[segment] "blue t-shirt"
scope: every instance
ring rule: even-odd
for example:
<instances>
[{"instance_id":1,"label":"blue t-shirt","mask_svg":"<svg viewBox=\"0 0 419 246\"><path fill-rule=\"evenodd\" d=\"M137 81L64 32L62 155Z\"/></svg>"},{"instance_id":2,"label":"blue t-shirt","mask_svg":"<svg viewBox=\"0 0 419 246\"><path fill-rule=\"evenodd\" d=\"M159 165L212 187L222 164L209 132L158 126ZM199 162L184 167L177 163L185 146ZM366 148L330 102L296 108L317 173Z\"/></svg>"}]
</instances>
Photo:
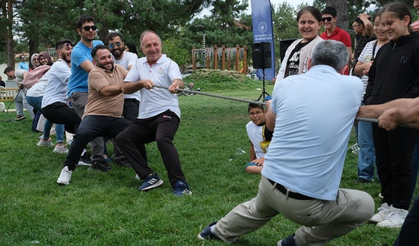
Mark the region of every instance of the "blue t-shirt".
<instances>
[{"instance_id":1,"label":"blue t-shirt","mask_svg":"<svg viewBox=\"0 0 419 246\"><path fill-rule=\"evenodd\" d=\"M90 48L85 46L82 42L78 42L76 46L73 48L71 56L71 75L68 82L68 97L70 97L73 92L88 92L88 74L80 65L87 60L93 61L91 54L92 49L94 47L99 44L103 44L103 42L99 40L93 40L93 44L92 48Z\"/></svg>"},{"instance_id":2,"label":"blue t-shirt","mask_svg":"<svg viewBox=\"0 0 419 246\"><path fill-rule=\"evenodd\" d=\"M363 85L360 79L354 76L344 76L339 74L332 67L323 65L313 66L306 74L289 76L276 85L272 94L272 102L271 109L276 115L274 133L264 163L262 175L269 179L282 185L295 192L311 197L323 200L335 200L339 188L348 142L355 117L361 103L363 92Z\"/></svg>"},{"instance_id":3,"label":"blue t-shirt","mask_svg":"<svg viewBox=\"0 0 419 246\"><path fill-rule=\"evenodd\" d=\"M19 69L23 69L24 70L29 71L29 67L27 63L23 61L22 60L19 64Z\"/></svg>"}]
</instances>

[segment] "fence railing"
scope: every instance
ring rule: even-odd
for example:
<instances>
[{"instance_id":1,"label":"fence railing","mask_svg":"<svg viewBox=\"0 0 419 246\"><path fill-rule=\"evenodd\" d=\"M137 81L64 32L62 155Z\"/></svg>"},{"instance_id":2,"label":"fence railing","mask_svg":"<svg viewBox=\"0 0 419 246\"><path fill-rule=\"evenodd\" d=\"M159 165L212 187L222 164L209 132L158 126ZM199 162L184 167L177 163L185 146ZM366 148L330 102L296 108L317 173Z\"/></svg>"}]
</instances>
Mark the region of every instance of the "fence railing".
<instances>
[{"instance_id":1,"label":"fence railing","mask_svg":"<svg viewBox=\"0 0 419 246\"><path fill-rule=\"evenodd\" d=\"M0 87L0 100L13 100L15 97L18 91L18 88L10 88Z\"/></svg>"}]
</instances>

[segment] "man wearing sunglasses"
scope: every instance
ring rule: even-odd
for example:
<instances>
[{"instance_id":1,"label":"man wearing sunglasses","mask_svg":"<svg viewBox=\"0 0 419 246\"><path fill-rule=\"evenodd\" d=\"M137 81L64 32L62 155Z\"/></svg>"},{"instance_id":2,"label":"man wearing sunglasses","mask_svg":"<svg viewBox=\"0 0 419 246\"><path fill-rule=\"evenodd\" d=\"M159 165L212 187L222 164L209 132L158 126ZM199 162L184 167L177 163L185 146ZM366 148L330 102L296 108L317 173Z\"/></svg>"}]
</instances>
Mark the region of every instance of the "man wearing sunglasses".
<instances>
[{"instance_id":1,"label":"man wearing sunglasses","mask_svg":"<svg viewBox=\"0 0 419 246\"><path fill-rule=\"evenodd\" d=\"M71 56L71 75L68 82L68 97L72 106L81 119L84 113L84 109L87 102L88 94L88 74L93 68L91 52L94 47L100 44L104 45L103 42L99 40L95 40L97 27L93 17L85 15L82 15L77 22L77 31L81 38L77 45L73 48ZM93 154L93 164L102 165L104 161L104 141L102 137L98 137L91 142L90 144Z\"/></svg>"},{"instance_id":2,"label":"man wearing sunglasses","mask_svg":"<svg viewBox=\"0 0 419 246\"><path fill-rule=\"evenodd\" d=\"M108 35L107 39L109 48L113 56L115 64L117 64L123 67L129 71L134 64L135 64L138 57L135 53L127 52L125 50L125 44L121 35L117 32L113 32ZM129 119L127 120L133 121L137 119L139 111L140 96L140 92L138 91L132 94L124 94L124 105L123 114L124 118Z\"/></svg>"},{"instance_id":3,"label":"man wearing sunglasses","mask_svg":"<svg viewBox=\"0 0 419 246\"><path fill-rule=\"evenodd\" d=\"M347 32L340 28L336 26L337 19L337 12L335 8L333 7L327 6L322 12L322 19L325 30L324 32L320 34L320 37L324 39L325 40L330 40L328 39L340 41L347 47L349 54L352 54L352 48L351 38L348 32ZM349 74L349 67L345 70L344 74L347 75ZM351 61L351 57L350 55L348 62L349 65Z\"/></svg>"},{"instance_id":4,"label":"man wearing sunglasses","mask_svg":"<svg viewBox=\"0 0 419 246\"><path fill-rule=\"evenodd\" d=\"M108 47L113 57L115 64L119 65L129 71L134 64L135 64L138 57L136 54L129 52L125 51L125 44L121 35L117 32L113 32L108 35L107 39L108 43ZM137 119L139 114L139 108L140 100L141 96L139 91L129 94L124 94L123 114L122 112L123 118L130 120L131 122ZM129 163L125 161L125 157L122 155L118 156L114 155L113 154L112 159L117 162L118 165L128 167L132 167ZM140 150L141 154L147 162L147 158L145 145L143 145Z\"/></svg>"}]
</instances>

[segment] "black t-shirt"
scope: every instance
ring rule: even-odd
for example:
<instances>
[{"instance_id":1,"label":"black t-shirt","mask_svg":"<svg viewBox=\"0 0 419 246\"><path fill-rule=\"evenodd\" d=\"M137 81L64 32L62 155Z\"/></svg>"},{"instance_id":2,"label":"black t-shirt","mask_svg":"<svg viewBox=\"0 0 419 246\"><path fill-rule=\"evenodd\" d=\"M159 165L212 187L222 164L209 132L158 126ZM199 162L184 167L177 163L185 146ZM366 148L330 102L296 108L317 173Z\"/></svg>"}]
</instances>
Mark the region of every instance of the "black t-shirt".
<instances>
[{"instance_id":1,"label":"black t-shirt","mask_svg":"<svg viewBox=\"0 0 419 246\"><path fill-rule=\"evenodd\" d=\"M287 62L287 66L285 71L284 78L291 75L298 75L299 73L299 69L300 57L301 49L309 43L310 42L302 43L301 42L297 44L290 54L290 55Z\"/></svg>"}]
</instances>

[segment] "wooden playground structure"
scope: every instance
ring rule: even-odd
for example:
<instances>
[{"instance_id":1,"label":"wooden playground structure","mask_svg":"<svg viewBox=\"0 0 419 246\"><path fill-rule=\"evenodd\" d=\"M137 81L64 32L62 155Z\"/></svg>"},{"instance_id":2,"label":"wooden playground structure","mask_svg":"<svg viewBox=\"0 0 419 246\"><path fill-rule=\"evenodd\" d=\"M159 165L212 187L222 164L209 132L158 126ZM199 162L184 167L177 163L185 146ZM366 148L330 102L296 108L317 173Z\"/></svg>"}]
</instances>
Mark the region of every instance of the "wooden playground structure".
<instances>
[{"instance_id":1,"label":"wooden playground structure","mask_svg":"<svg viewBox=\"0 0 419 246\"><path fill-rule=\"evenodd\" d=\"M241 72L239 73L247 74L248 70L247 61L247 46L240 47L239 45L235 45L237 46L232 48L226 48L224 44L220 47L217 47L217 44L212 47L198 49L194 48L192 50L192 69L195 70L198 68L214 69L229 70L235 70ZM242 60L242 68L240 63Z\"/></svg>"}]
</instances>

